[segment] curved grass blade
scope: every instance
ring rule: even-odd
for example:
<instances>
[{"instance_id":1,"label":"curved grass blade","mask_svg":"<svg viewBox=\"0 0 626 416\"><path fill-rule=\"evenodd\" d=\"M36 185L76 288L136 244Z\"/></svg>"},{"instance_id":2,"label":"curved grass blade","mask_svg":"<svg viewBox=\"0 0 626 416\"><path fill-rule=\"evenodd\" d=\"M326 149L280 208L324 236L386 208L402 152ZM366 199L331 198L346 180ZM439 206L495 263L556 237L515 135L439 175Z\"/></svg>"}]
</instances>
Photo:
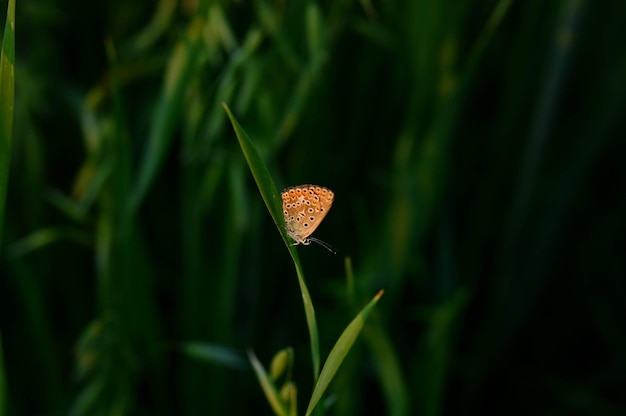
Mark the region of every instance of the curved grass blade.
<instances>
[{"instance_id":1,"label":"curved grass blade","mask_svg":"<svg viewBox=\"0 0 626 416\"><path fill-rule=\"evenodd\" d=\"M407 385L404 378L401 359L393 344L393 340L384 328L379 324L367 325L363 330L364 340L368 345L375 362L376 362L379 376L381 389L386 401L386 410L385 414L391 416L406 416L410 414L410 409L411 393L407 391Z\"/></svg>"},{"instance_id":2,"label":"curved grass blade","mask_svg":"<svg viewBox=\"0 0 626 416\"><path fill-rule=\"evenodd\" d=\"M256 375L270 405L276 415L283 416L288 416L287 410L281 400L278 392L263 366L259 361L253 351L249 350L248 352L248 356Z\"/></svg>"},{"instance_id":3,"label":"curved grass blade","mask_svg":"<svg viewBox=\"0 0 626 416\"><path fill-rule=\"evenodd\" d=\"M306 416L310 415L322 397L327 388L361 331L367 317L385 291L380 290L374 297L359 313L346 328L337 341L330 353L325 363L314 389L306 412Z\"/></svg>"},{"instance_id":4,"label":"curved grass blade","mask_svg":"<svg viewBox=\"0 0 626 416\"><path fill-rule=\"evenodd\" d=\"M244 155L263 199L289 251L295 266L301 291L310 338L312 360L313 366L314 381L317 381L320 366L319 339L314 308L308 290L297 251L290 243L286 233L286 229L282 212L282 205L274 182L265 163L247 134L237 121L227 105L223 103L224 108L231 122Z\"/></svg>"},{"instance_id":5,"label":"curved grass blade","mask_svg":"<svg viewBox=\"0 0 626 416\"><path fill-rule=\"evenodd\" d=\"M11 140L14 111L14 86L15 76L14 72L15 52L15 0L9 0L1 53L0 51L0 242L2 237L2 229L11 155Z\"/></svg>"},{"instance_id":6,"label":"curved grass blade","mask_svg":"<svg viewBox=\"0 0 626 416\"><path fill-rule=\"evenodd\" d=\"M165 76L162 94L155 113L154 119L140 166L138 176L133 193L129 202L128 213L129 220L134 218L151 186L173 142L174 134L174 129L180 117L186 90L192 79L203 42L202 38L203 22L199 19L195 19L190 25L185 36L175 48L169 61Z\"/></svg>"},{"instance_id":7,"label":"curved grass blade","mask_svg":"<svg viewBox=\"0 0 626 416\"><path fill-rule=\"evenodd\" d=\"M281 202L274 182L270 174L268 169L248 135L237 121L226 104L221 103L226 112L231 122L243 153L263 199L274 221L285 241L288 244L286 233L281 225L283 224Z\"/></svg>"}]
</instances>

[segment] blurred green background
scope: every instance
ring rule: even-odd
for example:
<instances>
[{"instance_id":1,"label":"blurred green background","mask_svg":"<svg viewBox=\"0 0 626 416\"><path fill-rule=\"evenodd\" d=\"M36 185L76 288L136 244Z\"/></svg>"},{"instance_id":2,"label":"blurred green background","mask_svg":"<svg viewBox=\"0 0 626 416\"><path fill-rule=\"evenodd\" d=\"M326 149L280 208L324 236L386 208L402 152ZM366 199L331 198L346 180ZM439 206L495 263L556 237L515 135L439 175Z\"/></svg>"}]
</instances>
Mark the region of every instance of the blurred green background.
<instances>
[{"instance_id":1,"label":"blurred green background","mask_svg":"<svg viewBox=\"0 0 626 416\"><path fill-rule=\"evenodd\" d=\"M18 0L16 18L16 90L10 178L0 255L1 415L227 415L272 414L244 353L250 347L267 367L275 352L290 345L295 351L294 375L302 414L313 386L308 333L294 267L256 187L221 103L226 102L257 146L279 188L307 183L323 185L335 191L334 206L314 235L338 248L335 256L318 246L298 247L317 315L323 359L352 317L380 288L386 291L325 397L329 415L483 415L487 414L626 415L626 215L624 141L626 130L626 1L381 0L289 1L138 1ZM346 279L349 256L355 280ZM1 22L8 6L1 0Z\"/></svg>"}]
</instances>

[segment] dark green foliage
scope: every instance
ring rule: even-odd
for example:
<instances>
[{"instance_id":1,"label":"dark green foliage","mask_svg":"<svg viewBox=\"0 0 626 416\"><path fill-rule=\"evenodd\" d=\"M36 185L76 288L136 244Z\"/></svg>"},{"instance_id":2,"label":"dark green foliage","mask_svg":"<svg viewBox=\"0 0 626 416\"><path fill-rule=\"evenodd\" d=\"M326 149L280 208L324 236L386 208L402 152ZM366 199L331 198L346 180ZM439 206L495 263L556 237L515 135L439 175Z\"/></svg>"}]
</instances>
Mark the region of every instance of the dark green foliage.
<instances>
[{"instance_id":1,"label":"dark green foliage","mask_svg":"<svg viewBox=\"0 0 626 416\"><path fill-rule=\"evenodd\" d=\"M312 182L334 190L334 206L314 235L339 249L335 257L319 246L295 247L313 304L319 333L318 365L322 365L344 329L381 288L386 290L320 402L330 406L327 415L626 414L626 337L626 195L624 157L626 130L626 3L620 0L493 1L269 1L101 2L17 0L15 11L15 96L11 142L2 142L0 162L10 159L6 198L0 193L0 327L0 415L47 414L100 415L233 415L272 414L247 358L251 350L267 369L276 352L291 347L299 414L304 414L315 382L312 345L296 269L266 205L280 202L260 193L222 103L226 103L255 146L277 189ZM1 100L0 115L12 104Z\"/></svg>"}]
</instances>

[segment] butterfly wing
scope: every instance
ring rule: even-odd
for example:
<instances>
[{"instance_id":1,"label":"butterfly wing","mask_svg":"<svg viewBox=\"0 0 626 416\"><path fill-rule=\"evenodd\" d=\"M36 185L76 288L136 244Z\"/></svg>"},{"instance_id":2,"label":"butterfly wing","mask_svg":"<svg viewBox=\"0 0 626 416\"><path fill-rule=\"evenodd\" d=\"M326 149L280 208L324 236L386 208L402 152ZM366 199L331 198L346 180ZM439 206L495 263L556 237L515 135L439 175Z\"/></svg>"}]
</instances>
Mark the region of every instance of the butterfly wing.
<instances>
[{"instance_id":1,"label":"butterfly wing","mask_svg":"<svg viewBox=\"0 0 626 416\"><path fill-rule=\"evenodd\" d=\"M283 202L283 211L288 235L297 243L301 243L306 245L311 242L307 239L316 229L329 211L334 199L334 193L330 190L321 186L311 185L304 185L287 188L281 194L281 198Z\"/></svg>"}]
</instances>

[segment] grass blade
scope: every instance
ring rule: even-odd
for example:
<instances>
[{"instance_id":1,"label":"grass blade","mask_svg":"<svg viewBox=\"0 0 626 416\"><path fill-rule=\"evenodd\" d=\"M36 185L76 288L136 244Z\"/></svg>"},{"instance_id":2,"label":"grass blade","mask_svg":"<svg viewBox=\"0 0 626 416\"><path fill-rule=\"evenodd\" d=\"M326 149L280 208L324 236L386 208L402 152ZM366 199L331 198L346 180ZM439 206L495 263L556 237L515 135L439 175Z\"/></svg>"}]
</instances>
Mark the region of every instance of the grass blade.
<instances>
[{"instance_id":1,"label":"grass blade","mask_svg":"<svg viewBox=\"0 0 626 416\"><path fill-rule=\"evenodd\" d=\"M223 106L232 124L243 153L264 201L268 209L286 244L289 245L284 229L281 211L281 202L274 182L267 167L247 134L235 118L227 105L223 102Z\"/></svg>"},{"instance_id":2,"label":"grass blade","mask_svg":"<svg viewBox=\"0 0 626 416\"><path fill-rule=\"evenodd\" d=\"M2 229L11 156L11 140L14 111L14 88L15 76L14 72L15 52L15 0L9 0L1 53L0 54L0 169L0 242L2 237Z\"/></svg>"},{"instance_id":3,"label":"grass blade","mask_svg":"<svg viewBox=\"0 0 626 416\"><path fill-rule=\"evenodd\" d=\"M226 367L237 370L241 370L245 368L245 360L233 349L220 345L202 342L184 342L181 346L181 352L188 356L196 358L201 361Z\"/></svg>"},{"instance_id":4,"label":"grass blade","mask_svg":"<svg viewBox=\"0 0 626 416\"><path fill-rule=\"evenodd\" d=\"M283 416L287 416L287 410L284 406L274 385L263 366L252 351L248 351L248 356L257 377L269 403L276 415Z\"/></svg>"},{"instance_id":5,"label":"grass blade","mask_svg":"<svg viewBox=\"0 0 626 416\"><path fill-rule=\"evenodd\" d=\"M296 250L293 246L289 246L289 250L295 265L304 306L306 318L308 326L310 338L311 349L314 381L317 382L319 374L320 363L319 342L319 337L317 329L316 319L313 305L305 281L302 269Z\"/></svg>"},{"instance_id":6,"label":"grass blade","mask_svg":"<svg viewBox=\"0 0 626 416\"><path fill-rule=\"evenodd\" d=\"M312 394L306 413L307 416L311 414L327 388L361 331L367 317L382 295L384 291L380 290L374 297L361 311L346 328L337 341L335 345L329 354Z\"/></svg>"},{"instance_id":7,"label":"grass blade","mask_svg":"<svg viewBox=\"0 0 626 416\"><path fill-rule=\"evenodd\" d=\"M385 414L389 416L405 416L410 414L411 393L407 391L407 384L404 378L403 371L403 364L394 344L394 340L390 336L387 330L379 324L375 324L366 326L363 331L364 338L368 345L372 355L377 365L381 388L384 395L387 406Z\"/></svg>"},{"instance_id":8,"label":"grass blade","mask_svg":"<svg viewBox=\"0 0 626 416\"><path fill-rule=\"evenodd\" d=\"M180 41L172 53L165 76L162 96L158 105L141 164L136 184L129 207L129 218L134 218L160 169L173 142L175 126L179 121L182 110L185 93L196 69L196 62L202 43L201 34L203 29L201 20L194 20L190 25L184 39Z\"/></svg>"},{"instance_id":9,"label":"grass blade","mask_svg":"<svg viewBox=\"0 0 626 416\"><path fill-rule=\"evenodd\" d=\"M282 205L274 182L265 163L247 134L237 121L227 105L223 103L224 108L232 124L241 148L264 201L290 253L295 265L301 291L310 338L314 380L317 381L320 365L319 342L315 313L297 251L289 242L282 212Z\"/></svg>"}]
</instances>

